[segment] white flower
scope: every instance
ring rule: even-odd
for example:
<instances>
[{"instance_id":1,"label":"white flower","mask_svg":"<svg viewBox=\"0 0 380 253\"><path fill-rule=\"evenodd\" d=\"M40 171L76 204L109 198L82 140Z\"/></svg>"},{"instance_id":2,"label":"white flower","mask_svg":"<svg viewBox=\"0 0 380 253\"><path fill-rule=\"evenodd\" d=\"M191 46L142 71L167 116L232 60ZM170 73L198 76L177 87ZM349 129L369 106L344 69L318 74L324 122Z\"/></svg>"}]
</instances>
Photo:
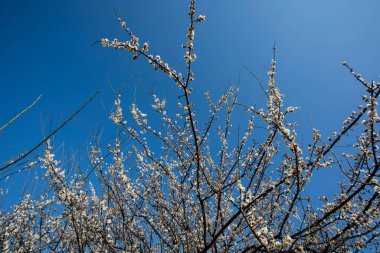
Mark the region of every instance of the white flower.
<instances>
[{"instance_id":1,"label":"white flower","mask_svg":"<svg viewBox=\"0 0 380 253\"><path fill-rule=\"evenodd\" d=\"M380 194L380 187L376 185L375 187L374 185L374 190L376 193Z\"/></svg>"},{"instance_id":2,"label":"white flower","mask_svg":"<svg viewBox=\"0 0 380 253\"><path fill-rule=\"evenodd\" d=\"M283 245L286 247L291 246L293 242L293 239L288 235L286 235L283 240Z\"/></svg>"}]
</instances>

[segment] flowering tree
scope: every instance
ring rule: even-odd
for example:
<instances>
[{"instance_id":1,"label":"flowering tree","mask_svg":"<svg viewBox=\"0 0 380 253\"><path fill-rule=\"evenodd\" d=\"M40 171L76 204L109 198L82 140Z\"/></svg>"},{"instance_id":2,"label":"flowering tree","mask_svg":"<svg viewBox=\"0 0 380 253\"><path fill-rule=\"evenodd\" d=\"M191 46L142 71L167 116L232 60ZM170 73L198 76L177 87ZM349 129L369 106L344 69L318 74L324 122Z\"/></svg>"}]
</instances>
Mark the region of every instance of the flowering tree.
<instances>
[{"instance_id":1,"label":"flowering tree","mask_svg":"<svg viewBox=\"0 0 380 253\"><path fill-rule=\"evenodd\" d=\"M283 107L283 97L275 81L276 60L274 54L268 74L268 86L265 91L267 102L264 108L245 106L238 102L238 90L232 87L216 101L207 93L208 120L200 124L191 95L194 82L192 66L196 58L194 51L194 33L199 24L205 21L205 16L196 14L195 0L190 0L189 13L190 22L184 46L186 71L183 75L158 56L149 54L149 43L142 44L123 20L119 18L120 27L131 37L128 41L101 39L101 45L131 52L134 60L144 58L157 70L168 76L179 90L181 102L174 106L178 112L172 115L166 111L166 100L153 95L152 113L158 115L162 124L154 127L149 123L150 118L134 102L130 107L130 112L127 116L121 106L120 95L116 98L114 111L109 118L129 137L118 137L106 152L94 143L89 153L92 169L89 174L67 175L60 161L56 160L51 143L47 140L44 156L39 162L52 190L36 200L27 196L9 212L0 212L0 248L2 252L50 251L55 252L286 252L343 252L360 251L365 248L379 251L379 176L380 154L378 150L380 119L376 110L380 91L380 83L366 81L347 64L343 64L364 88L363 104L349 115L342 127L326 140L313 128L313 141L305 151L298 142L294 124L286 119L297 107ZM305 192L316 171L331 166L345 177L332 199L321 195L321 203L313 203ZM238 140L230 133L232 115L236 107L246 110L248 119L244 131L238 133ZM354 143L342 154L337 153L335 148L345 137ZM255 137L255 122L265 123L266 138ZM98 181L93 185L88 181L93 171ZM356 133L356 139L346 137L349 131Z\"/></svg>"}]
</instances>

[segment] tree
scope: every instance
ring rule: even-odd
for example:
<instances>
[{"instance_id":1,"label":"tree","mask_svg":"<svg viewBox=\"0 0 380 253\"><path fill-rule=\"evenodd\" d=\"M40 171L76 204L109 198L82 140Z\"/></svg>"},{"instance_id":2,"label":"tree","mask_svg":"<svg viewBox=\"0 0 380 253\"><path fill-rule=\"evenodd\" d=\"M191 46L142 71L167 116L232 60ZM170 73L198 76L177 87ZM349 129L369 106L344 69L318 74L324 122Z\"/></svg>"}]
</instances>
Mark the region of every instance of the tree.
<instances>
[{"instance_id":1,"label":"tree","mask_svg":"<svg viewBox=\"0 0 380 253\"><path fill-rule=\"evenodd\" d=\"M304 151L298 141L295 124L288 122L288 116L298 108L283 106L283 96L275 83L276 71L275 46L268 74L268 84L264 91L267 101L265 108L246 106L238 103L238 89L232 87L215 102L209 93L205 93L209 112L207 120L202 125L191 96L194 80L192 65L196 58L194 51L194 30L205 20L205 16L196 14L195 0L190 0L187 42L183 47L185 51L186 73L182 74L171 67L158 55L149 55L149 43L140 44L138 38L121 18L118 19L121 27L131 38L127 41L101 39L101 45L131 52L134 60L144 58L157 70L169 76L178 89L182 102L177 104L175 118L166 111L166 100L154 95L152 109L162 124L154 127L148 122L149 117L134 102L130 107L130 118L122 109L120 95L116 96L114 110L110 117L125 135L120 135L106 153L95 143L89 153L92 169L91 173L68 176L59 161L55 159L51 142L47 140L44 156L40 161L52 191L35 200L27 196L10 212L0 212L0 249L6 252L40 251L67 252L230 252L347 252L367 249L379 251L379 153L378 148L380 119L377 113L380 84L367 81L353 70L347 63L343 63L364 89L364 106L360 105L348 117L341 129L325 140L317 130L313 128L313 142ZM323 204L313 203L304 190L312 181L314 172L329 167L339 170L345 178L332 199L321 196ZM248 121L236 137L231 135L232 115L238 109L246 110ZM346 138L354 142L344 153L338 154L334 148ZM255 137L256 121L265 124L266 137L262 139ZM94 171L99 182L93 185L88 181ZM355 133L357 138L348 137L348 133ZM127 162L132 162L134 166L126 166Z\"/></svg>"}]
</instances>

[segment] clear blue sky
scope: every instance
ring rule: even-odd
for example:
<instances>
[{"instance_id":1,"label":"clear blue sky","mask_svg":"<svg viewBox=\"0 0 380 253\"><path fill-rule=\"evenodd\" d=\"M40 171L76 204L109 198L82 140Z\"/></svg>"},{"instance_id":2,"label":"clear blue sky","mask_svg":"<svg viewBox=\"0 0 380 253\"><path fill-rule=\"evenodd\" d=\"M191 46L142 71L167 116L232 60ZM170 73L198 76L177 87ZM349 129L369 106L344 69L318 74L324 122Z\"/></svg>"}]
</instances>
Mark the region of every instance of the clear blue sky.
<instances>
[{"instance_id":1,"label":"clear blue sky","mask_svg":"<svg viewBox=\"0 0 380 253\"><path fill-rule=\"evenodd\" d=\"M187 21L187 1L169 0L161 1L145 0L131 1L70 0L62 1L50 0L20 1L0 0L0 126L6 122L34 100L39 94L44 95L37 105L0 134L0 162L5 162L15 155L27 150L42 138L43 130L48 131L50 125L57 126L97 90L101 91L100 97L57 135L56 145L64 144L65 152L74 152L85 158L87 145L94 133L104 126L109 133L114 133L108 121L108 114L112 106L113 94L111 86L117 89L125 85L123 96L124 106L135 100L142 106L148 106L147 95L156 92L168 98L178 94L169 79L151 70L144 60L133 62L127 53L103 48L93 43L102 37L127 39L117 24L114 7L125 17L128 24L142 41L150 41L151 53L158 53L171 65L183 68L183 50L179 47L185 40ZM311 1L297 0L269 0L264 1L244 0L229 1L223 0L198 1L198 13L206 15L207 21L196 30L196 51L198 58L195 65L197 95L208 89L216 97L231 84L239 85L240 89L240 100L246 104L264 104L264 99L255 81L245 70L245 65L266 83L266 72L271 59L273 42L277 41L278 81L281 89L286 95L286 104L301 106L302 110L295 114L294 119L300 122L299 131L305 135L305 143L309 140L311 127L320 128L325 135L335 130L360 101L361 88L340 64L344 59L366 78L380 81L380 28L378 17L380 2L376 0L315 0ZM13 191L22 187L25 175L20 175L0 185ZM326 187L335 184L332 179Z\"/></svg>"}]
</instances>

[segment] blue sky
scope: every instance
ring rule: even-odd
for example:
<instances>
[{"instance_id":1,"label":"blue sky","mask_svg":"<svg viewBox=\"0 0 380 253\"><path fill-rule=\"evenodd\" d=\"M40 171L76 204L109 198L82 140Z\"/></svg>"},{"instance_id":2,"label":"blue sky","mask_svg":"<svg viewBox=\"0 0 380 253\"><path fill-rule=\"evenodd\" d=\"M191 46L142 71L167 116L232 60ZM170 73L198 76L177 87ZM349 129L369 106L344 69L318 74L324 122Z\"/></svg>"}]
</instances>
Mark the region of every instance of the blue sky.
<instances>
[{"instance_id":1,"label":"blue sky","mask_svg":"<svg viewBox=\"0 0 380 253\"><path fill-rule=\"evenodd\" d=\"M4 162L16 155L27 150L40 140L45 132L62 122L97 90L101 92L97 99L57 135L56 146L63 146L66 153L72 152L85 159L87 147L92 136L101 128L106 128L104 140L116 132L107 118L113 103L113 90L124 86L122 104L127 105L134 101L143 107L149 105L148 95L155 93L170 98L178 94L171 81L159 73L154 73L143 59L134 63L127 53L104 48L94 43L102 37L126 39L126 35L119 29L114 10L118 10L142 41L149 41L152 54L159 54L168 62L179 69L184 68L183 51L180 46L185 40L187 21L187 2L175 0L156 1L140 0L110 1L90 0L75 0L59 1L53 0L19 1L1 0L0 5L0 126L6 122L29 104L39 95L43 96L37 105L0 134L0 162ZM224 0L198 1L198 13L206 15L207 21L199 26L196 32L196 51L198 58L195 65L196 85L195 99L206 90L210 90L214 97L218 96L232 84L240 87L240 101L245 104L265 105L265 100L256 82L245 70L245 65L265 83L267 68L271 60L273 42L277 41L278 81L280 88L286 95L286 103L303 107L292 118L301 124L298 128L306 143L310 140L310 127L319 128L325 136L339 128L341 123L360 101L361 88L340 64L344 59L367 79L379 81L380 69L380 26L378 20L379 0L356 1L316 0L263 1L245 0L228 1ZM0 184L11 191L21 188L26 177L25 173ZM336 183L331 180L325 182L327 189ZM17 194L6 199L11 203Z\"/></svg>"}]
</instances>

